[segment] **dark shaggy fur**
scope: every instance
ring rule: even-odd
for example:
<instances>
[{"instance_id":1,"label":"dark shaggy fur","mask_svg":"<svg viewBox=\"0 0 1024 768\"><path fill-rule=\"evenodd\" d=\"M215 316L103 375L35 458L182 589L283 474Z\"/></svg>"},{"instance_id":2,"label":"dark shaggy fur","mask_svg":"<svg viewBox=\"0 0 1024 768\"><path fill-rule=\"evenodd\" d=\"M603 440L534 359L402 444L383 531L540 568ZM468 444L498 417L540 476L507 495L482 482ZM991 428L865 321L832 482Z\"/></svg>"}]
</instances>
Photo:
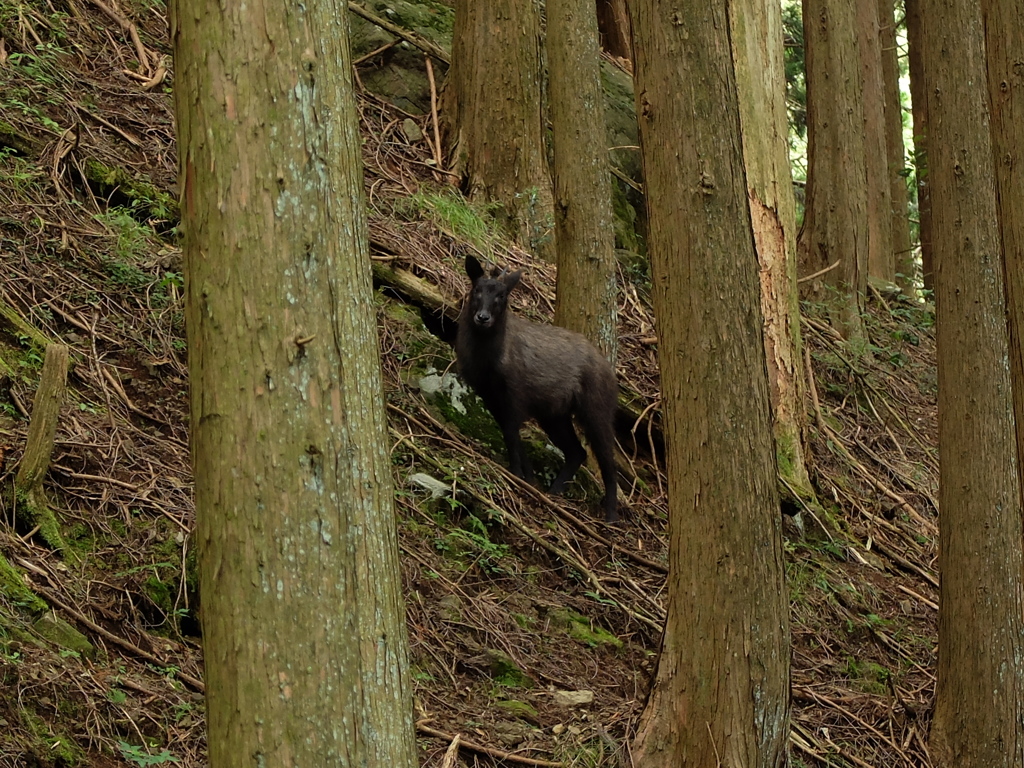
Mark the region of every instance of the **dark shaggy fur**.
<instances>
[{"instance_id":1,"label":"dark shaggy fur","mask_svg":"<svg viewBox=\"0 0 1024 768\"><path fill-rule=\"evenodd\" d=\"M578 418L597 459L605 486L604 508L607 522L617 521L617 483L614 456L614 418L617 402L617 384L612 366L591 343L581 335L559 327L532 323L507 312L508 295L520 281L521 271L510 273L494 268L488 277L475 257L467 255L465 266L472 285L460 315L455 346L460 374L484 402L501 429L508 449L511 472L532 483L532 471L524 454L519 429L528 418L534 418L564 455L567 462L549 490L560 494L586 458L573 424L573 415Z\"/></svg>"}]
</instances>

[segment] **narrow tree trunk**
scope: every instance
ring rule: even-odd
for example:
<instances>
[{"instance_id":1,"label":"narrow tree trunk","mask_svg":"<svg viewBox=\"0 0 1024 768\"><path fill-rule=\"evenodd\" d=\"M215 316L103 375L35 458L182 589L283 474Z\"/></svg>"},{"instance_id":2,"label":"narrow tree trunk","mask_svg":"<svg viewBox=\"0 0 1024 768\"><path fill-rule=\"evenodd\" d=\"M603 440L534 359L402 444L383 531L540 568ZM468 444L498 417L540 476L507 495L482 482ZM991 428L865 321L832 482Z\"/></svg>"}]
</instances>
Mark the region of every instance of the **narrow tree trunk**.
<instances>
[{"instance_id":1,"label":"narrow tree trunk","mask_svg":"<svg viewBox=\"0 0 1024 768\"><path fill-rule=\"evenodd\" d=\"M596 0L597 18L600 36L601 47L611 56L632 62L633 58L632 39L628 10L626 6L626 0Z\"/></svg>"},{"instance_id":2,"label":"narrow tree trunk","mask_svg":"<svg viewBox=\"0 0 1024 768\"><path fill-rule=\"evenodd\" d=\"M932 242L931 185L928 170L929 127L928 122L927 90L922 62L923 26L921 7L922 0L905 0L908 43L908 53L913 124L915 176L918 205L919 234L922 268L922 285L928 291L934 290L934 262Z\"/></svg>"},{"instance_id":3,"label":"narrow tree trunk","mask_svg":"<svg viewBox=\"0 0 1024 768\"><path fill-rule=\"evenodd\" d=\"M885 99L878 0L855 0L857 12L857 46L860 59L864 108L865 167L867 189L868 243L868 275L888 282L895 282L896 269L892 241L892 200L888 172L888 156L886 134Z\"/></svg>"},{"instance_id":4,"label":"narrow tree trunk","mask_svg":"<svg viewBox=\"0 0 1024 768\"><path fill-rule=\"evenodd\" d=\"M909 196L905 174L906 161L903 137L902 103L899 81L899 66L893 0L878 0L884 96L886 148L887 156L887 174L890 187L891 215L891 238L897 282L906 297L916 298L914 278L916 273L910 236L909 217Z\"/></svg>"},{"instance_id":5,"label":"narrow tree trunk","mask_svg":"<svg viewBox=\"0 0 1024 768\"><path fill-rule=\"evenodd\" d=\"M649 220L649 247L661 369L668 464L670 514L668 604L664 643L654 687L638 728L634 763L644 766L782 766L786 764L788 729L788 634L781 537L755 249L744 170L737 91L725 4L639 0L631 4L636 60L636 92Z\"/></svg>"},{"instance_id":6,"label":"narrow tree trunk","mask_svg":"<svg viewBox=\"0 0 1024 768\"><path fill-rule=\"evenodd\" d=\"M857 40L856 8L853 3L830 3L825 0L803 0L803 14L807 97L808 172L804 221L798 239L801 273L808 275L827 270L821 280L807 284L808 293L829 303L832 323L845 338L862 343L866 336L861 317L866 286L869 237L867 212L866 149L864 130L864 107ZM834 296L822 289L822 282L834 289Z\"/></svg>"},{"instance_id":7,"label":"narrow tree trunk","mask_svg":"<svg viewBox=\"0 0 1024 768\"><path fill-rule=\"evenodd\" d=\"M455 171L464 177L464 187L469 197L501 203L506 229L526 248L548 261L555 261L553 226L553 195L545 145L545 126L543 117L540 12L536 0L490 0L483 2L456 0L452 58L443 103L446 148Z\"/></svg>"},{"instance_id":8,"label":"narrow tree trunk","mask_svg":"<svg viewBox=\"0 0 1024 768\"><path fill-rule=\"evenodd\" d=\"M797 285L795 205L788 154L784 64L783 59L781 5L763 0L739 0L729 6L733 62L735 66L747 186L755 244L760 265L761 305L765 321L764 338L773 416L774 433L779 469L786 481L803 493L812 493L804 457L805 402Z\"/></svg>"},{"instance_id":9,"label":"narrow tree trunk","mask_svg":"<svg viewBox=\"0 0 1024 768\"><path fill-rule=\"evenodd\" d=\"M325 0L263 4L177 0L171 6L185 255L192 426L207 697L209 760L211 766L417 766L407 659L375 317L373 309L358 134L344 3Z\"/></svg>"},{"instance_id":10,"label":"narrow tree trunk","mask_svg":"<svg viewBox=\"0 0 1024 768\"><path fill-rule=\"evenodd\" d=\"M998 194L999 218L1004 260L1010 340L1010 359L1013 384L1018 451L1018 467L1024 466L1024 12L1015 0L983 0L982 5L985 18L986 46L991 127Z\"/></svg>"},{"instance_id":11,"label":"narrow tree trunk","mask_svg":"<svg viewBox=\"0 0 1024 768\"><path fill-rule=\"evenodd\" d=\"M979 87L986 79L982 15L978 0L925 0L920 8L926 23L922 53L928 87L929 161L935 236L940 460L940 572L939 645L935 707L930 739L931 753L939 768L1019 768L1024 765L1024 562L1022 555L1022 510L1013 414L1000 235L986 89Z\"/></svg>"},{"instance_id":12,"label":"narrow tree trunk","mask_svg":"<svg viewBox=\"0 0 1024 768\"><path fill-rule=\"evenodd\" d=\"M611 203L611 182L604 118L604 94L600 79L597 21L592 0L547 0L547 48L549 67L549 100L552 125L555 195L555 228L558 256L556 323L582 334L592 341L614 365L616 350L617 276Z\"/></svg>"}]
</instances>

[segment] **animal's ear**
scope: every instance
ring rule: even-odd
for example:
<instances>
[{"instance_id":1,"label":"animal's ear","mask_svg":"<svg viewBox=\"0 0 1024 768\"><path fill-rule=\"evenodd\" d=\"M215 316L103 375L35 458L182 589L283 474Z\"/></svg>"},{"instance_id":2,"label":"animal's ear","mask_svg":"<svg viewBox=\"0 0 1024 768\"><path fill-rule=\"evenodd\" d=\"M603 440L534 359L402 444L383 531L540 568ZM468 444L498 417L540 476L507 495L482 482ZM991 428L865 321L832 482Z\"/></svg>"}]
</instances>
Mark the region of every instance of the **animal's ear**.
<instances>
[{"instance_id":1,"label":"animal's ear","mask_svg":"<svg viewBox=\"0 0 1024 768\"><path fill-rule=\"evenodd\" d=\"M466 273L472 282L476 282L484 273L484 271L478 260L471 254L467 254L465 258L465 267Z\"/></svg>"},{"instance_id":2,"label":"animal's ear","mask_svg":"<svg viewBox=\"0 0 1024 768\"><path fill-rule=\"evenodd\" d=\"M522 270L518 270L507 275L504 280L504 283L508 292L510 292L519 284L522 274Z\"/></svg>"}]
</instances>

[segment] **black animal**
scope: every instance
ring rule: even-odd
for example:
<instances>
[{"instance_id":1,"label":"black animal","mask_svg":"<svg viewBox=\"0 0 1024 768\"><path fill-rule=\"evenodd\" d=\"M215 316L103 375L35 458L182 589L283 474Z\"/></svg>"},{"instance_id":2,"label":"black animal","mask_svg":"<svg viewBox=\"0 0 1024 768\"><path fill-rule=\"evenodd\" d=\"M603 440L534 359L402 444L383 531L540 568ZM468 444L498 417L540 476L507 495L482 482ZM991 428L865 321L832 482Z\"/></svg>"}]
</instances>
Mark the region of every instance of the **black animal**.
<instances>
[{"instance_id":1,"label":"black animal","mask_svg":"<svg viewBox=\"0 0 1024 768\"><path fill-rule=\"evenodd\" d=\"M459 317L455 347L461 376L482 399L501 429L507 446L511 472L532 483L532 470L523 451L519 430L528 417L536 420L565 457L565 465L552 484L551 493L560 494L586 458L573 424L574 414L579 420L598 461L605 486L605 517L608 522L618 521L613 421L617 402L617 382L611 365L583 335L558 327L535 324L507 312L508 295L520 282L521 273L494 268L488 276L476 258L467 254L465 268L472 285Z\"/></svg>"}]
</instances>

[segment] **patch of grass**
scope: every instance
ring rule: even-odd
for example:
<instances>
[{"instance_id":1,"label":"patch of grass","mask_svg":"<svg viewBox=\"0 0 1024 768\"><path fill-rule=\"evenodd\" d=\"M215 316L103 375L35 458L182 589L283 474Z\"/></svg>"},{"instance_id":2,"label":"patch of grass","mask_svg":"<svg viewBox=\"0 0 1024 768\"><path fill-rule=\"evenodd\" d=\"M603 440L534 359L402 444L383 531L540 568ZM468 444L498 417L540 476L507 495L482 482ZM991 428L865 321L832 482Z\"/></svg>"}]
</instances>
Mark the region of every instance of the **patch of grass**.
<instances>
[{"instance_id":1,"label":"patch of grass","mask_svg":"<svg viewBox=\"0 0 1024 768\"><path fill-rule=\"evenodd\" d=\"M468 202L462 195L454 191L449 190L440 192L420 191L409 197L406 203L411 211L428 218L441 228L447 230L457 237L471 241L480 250L485 253L490 252L492 243L499 237L494 221L493 213L501 209L500 204L485 204Z\"/></svg>"}]
</instances>

